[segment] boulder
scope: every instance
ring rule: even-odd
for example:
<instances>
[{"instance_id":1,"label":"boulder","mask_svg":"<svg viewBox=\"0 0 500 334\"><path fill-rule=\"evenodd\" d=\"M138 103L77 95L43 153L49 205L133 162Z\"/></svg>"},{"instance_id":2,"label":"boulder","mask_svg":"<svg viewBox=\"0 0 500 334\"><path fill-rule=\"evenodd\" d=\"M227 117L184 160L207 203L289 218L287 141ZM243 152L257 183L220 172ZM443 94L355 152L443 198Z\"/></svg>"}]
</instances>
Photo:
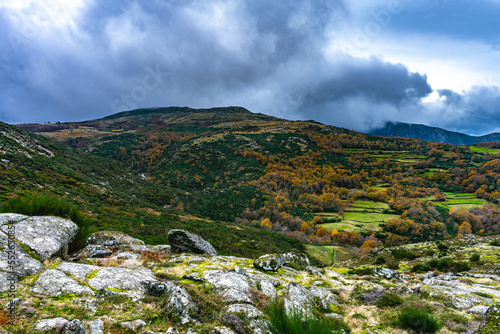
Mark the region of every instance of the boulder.
<instances>
[{"instance_id":1,"label":"boulder","mask_svg":"<svg viewBox=\"0 0 500 334\"><path fill-rule=\"evenodd\" d=\"M73 222L69 220L56 217L45 216L47 217L30 217L13 225L15 228L15 238L27 246L32 250L39 255L42 261L49 259L56 255L67 256L67 247L76 235L78 231L78 226ZM0 228L4 233L8 233L9 226L5 225Z\"/></svg>"},{"instance_id":2,"label":"boulder","mask_svg":"<svg viewBox=\"0 0 500 334\"><path fill-rule=\"evenodd\" d=\"M337 300L338 298L337 296L327 289L322 288L313 286L309 288L309 291L313 297L317 306L322 309L325 310L329 310L331 305L331 304L336 305L338 306L339 304Z\"/></svg>"},{"instance_id":3,"label":"boulder","mask_svg":"<svg viewBox=\"0 0 500 334\"><path fill-rule=\"evenodd\" d=\"M199 236L188 232L184 230L177 229L173 229L169 231L167 238L170 244L172 253L177 253L179 252L184 253L207 254L213 256L217 256L217 252L210 243L206 241Z\"/></svg>"},{"instance_id":4,"label":"boulder","mask_svg":"<svg viewBox=\"0 0 500 334\"><path fill-rule=\"evenodd\" d=\"M252 304L252 300L250 294L251 287L247 276L231 271L220 271L218 272L210 272L205 275L205 280L214 286L214 290L217 294L221 295L225 302L230 303L247 303Z\"/></svg>"},{"instance_id":5,"label":"boulder","mask_svg":"<svg viewBox=\"0 0 500 334\"><path fill-rule=\"evenodd\" d=\"M60 328L65 325L68 321L68 320L61 317L57 317L57 318L44 319L37 322L34 329L41 332L48 331L55 329Z\"/></svg>"},{"instance_id":6,"label":"boulder","mask_svg":"<svg viewBox=\"0 0 500 334\"><path fill-rule=\"evenodd\" d=\"M0 271L0 293L10 291L12 286L12 288L13 292L16 289L17 277L9 273ZM13 277L15 279L11 281L10 281Z\"/></svg>"},{"instance_id":7,"label":"boulder","mask_svg":"<svg viewBox=\"0 0 500 334\"><path fill-rule=\"evenodd\" d=\"M389 280L395 279L399 279L400 275L398 272L387 268L375 268L374 270L374 274L375 276Z\"/></svg>"},{"instance_id":8,"label":"boulder","mask_svg":"<svg viewBox=\"0 0 500 334\"><path fill-rule=\"evenodd\" d=\"M263 293L268 296L272 299L275 299L277 295L277 291L273 283L269 280L261 280L259 283L259 290Z\"/></svg>"},{"instance_id":9,"label":"boulder","mask_svg":"<svg viewBox=\"0 0 500 334\"><path fill-rule=\"evenodd\" d=\"M288 286L284 301L285 311L288 315L295 313L300 313L303 318L313 318L313 310L314 298L310 292L301 286L295 283L291 282Z\"/></svg>"},{"instance_id":10,"label":"boulder","mask_svg":"<svg viewBox=\"0 0 500 334\"><path fill-rule=\"evenodd\" d=\"M1 214L0 215L0 226L6 225L9 224L17 223L24 220L28 218L29 217L21 214L9 213L3 213Z\"/></svg>"},{"instance_id":11,"label":"boulder","mask_svg":"<svg viewBox=\"0 0 500 334\"><path fill-rule=\"evenodd\" d=\"M78 295L95 295L94 291L88 287L80 285L77 281L69 277L64 273L58 270L52 269L46 269L38 278L33 285L30 290L32 292L49 296L57 296L63 294L68 294L70 293Z\"/></svg>"},{"instance_id":12,"label":"boulder","mask_svg":"<svg viewBox=\"0 0 500 334\"><path fill-rule=\"evenodd\" d=\"M88 323L89 330L89 334L104 334L104 324L102 320L101 319L97 319Z\"/></svg>"},{"instance_id":13,"label":"boulder","mask_svg":"<svg viewBox=\"0 0 500 334\"><path fill-rule=\"evenodd\" d=\"M500 333L500 304L496 304L489 307L487 311L483 317L482 321L476 334L496 334Z\"/></svg>"},{"instance_id":14,"label":"boulder","mask_svg":"<svg viewBox=\"0 0 500 334\"><path fill-rule=\"evenodd\" d=\"M128 322L123 322L122 321L121 326L130 331L135 332L137 331L146 325L146 322L140 319L137 320Z\"/></svg>"},{"instance_id":15,"label":"boulder","mask_svg":"<svg viewBox=\"0 0 500 334\"><path fill-rule=\"evenodd\" d=\"M375 289L361 294L361 298L364 304L367 305L375 305L380 298L385 294L386 290L384 289Z\"/></svg>"},{"instance_id":16,"label":"boulder","mask_svg":"<svg viewBox=\"0 0 500 334\"><path fill-rule=\"evenodd\" d=\"M298 253L286 253L282 254L268 254L255 259L253 264L255 268L267 271L276 271L280 268L289 263L293 263L304 269L309 268L310 264L308 257L304 254Z\"/></svg>"},{"instance_id":17,"label":"boulder","mask_svg":"<svg viewBox=\"0 0 500 334\"><path fill-rule=\"evenodd\" d=\"M489 308L489 306L477 306L470 308L467 312L472 314L485 315L487 312Z\"/></svg>"},{"instance_id":18,"label":"boulder","mask_svg":"<svg viewBox=\"0 0 500 334\"><path fill-rule=\"evenodd\" d=\"M86 332L83 326L80 321L81 320L75 319L65 324L64 327L60 333L63 334L86 334Z\"/></svg>"},{"instance_id":19,"label":"boulder","mask_svg":"<svg viewBox=\"0 0 500 334\"><path fill-rule=\"evenodd\" d=\"M29 255L18 243L11 240L9 243L9 238L7 234L0 232L0 272L6 272L14 274L15 276L22 277L34 275L44 270L43 264ZM15 255L15 263L12 265L12 259L9 259L9 256ZM9 247L13 247L13 248L9 254Z\"/></svg>"}]
</instances>

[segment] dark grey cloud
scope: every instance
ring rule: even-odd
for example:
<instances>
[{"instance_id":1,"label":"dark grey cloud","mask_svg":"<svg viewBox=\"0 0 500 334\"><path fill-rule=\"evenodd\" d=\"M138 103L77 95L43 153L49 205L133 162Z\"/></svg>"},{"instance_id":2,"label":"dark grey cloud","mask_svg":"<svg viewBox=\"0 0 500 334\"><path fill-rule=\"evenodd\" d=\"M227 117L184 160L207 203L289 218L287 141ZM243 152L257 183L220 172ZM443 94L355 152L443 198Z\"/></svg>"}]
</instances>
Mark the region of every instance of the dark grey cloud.
<instances>
[{"instance_id":1,"label":"dark grey cloud","mask_svg":"<svg viewBox=\"0 0 500 334\"><path fill-rule=\"evenodd\" d=\"M328 39L351 14L342 0L269 1L259 0L199 0L109 1L87 1L78 15L63 19L70 23L52 27L53 16L32 22L30 17L0 7L0 108L0 120L11 122L67 121L91 119L134 108L177 105L197 107L240 105L255 111L293 119L313 119L358 130L365 130L388 119L405 121L430 117L431 110L444 116L456 104L466 105L471 97L440 89L442 100L431 106L420 101L432 91L425 74L411 72L405 65L387 62L380 57L355 57L340 51L327 50ZM459 127L465 116L447 124ZM493 115L494 98L485 112ZM468 106L465 110L484 110ZM473 126L484 124L479 121Z\"/></svg>"}]
</instances>

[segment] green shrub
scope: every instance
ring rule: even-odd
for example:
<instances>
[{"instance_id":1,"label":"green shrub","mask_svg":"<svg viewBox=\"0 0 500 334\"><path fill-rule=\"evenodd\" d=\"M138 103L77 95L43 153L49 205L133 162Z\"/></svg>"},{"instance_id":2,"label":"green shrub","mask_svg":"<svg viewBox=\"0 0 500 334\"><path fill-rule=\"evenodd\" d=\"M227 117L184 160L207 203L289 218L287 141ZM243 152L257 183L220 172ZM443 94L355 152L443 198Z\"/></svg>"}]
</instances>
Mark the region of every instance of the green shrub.
<instances>
[{"instance_id":1,"label":"green shrub","mask_svg":"<svg viewBox=\"0 0 500 334\"><path fill-rule=\"evenodd\" d=\"M306 317L302 312L295 310L286 314L283 301L278 302L271 302L266 309L268 320L266 321L270 331L273 334L304 334L308 333L313 334L330 334L335 333L350 332L346 324L337 319L328 319L322 318L317 320L312 317Z\"/></svg>"},{"instance_id":2,"label":"green shrub","mask_svg":"<svg viewBox=\"0 0 500 334\"><path fill-rule=\"evenodd\" d=\"M402 297L396 294L392 293L386 293L376 302L376 306L381 308L388 307L394 307L399 305L403 303L404 301Z\"/></svg>"},{"instance_id":3,"label":"green shrub","mask_svg":"<svg viewBox=\"0 0 500 334\"><path fill-rule=\"evenodd\" d=\"M430 249L428 250L427 250L425 254L428 256L434 256L436 252L434 250Z\"/></svg>"},{"instance_id":4,"label":"green shrub","mask_svg":"<svg viewBox=\"0 0 500 334\"><path fill-rule=\"evenodd\" d=\"M431 268L436 269L438 266L440 262L439 260L435 259L431 260L426 264Z\"/></svg>"},{"instance_id":5,"label":"green shrub","mask_svg":"<svg viewBox=\"0 0 500 334\"><path fill-rule=\"evenodd\" d=\"M349 270L348 273L348 274L353 275L361 275L359 276L368 275L372 275L373 273L373 268L365 267L363 268L354 268Z\"/></svg>"},{"instance_id":6,"label":"green shrub","mask_svg":"<svg viewBox=\"0 0 500 334\"><path fill-rule=\"evenodd\" d=\"M470 261L473 262L479 262L480 258L480 254L476 253L472 254L470 257Z\"/></svg>"},{"instance_id":7,"label":"green shrub","mask_svg":"<svg viewBox=\"0 0 500 334\"><path fill-rule=\"evenodd\" d=\"M399 262L394 259L394 257L392 257L388 259L386 263L386 266L388 269L395 270L399 269Z\"/></svg>"},{"instance_id":8,"label":"green shrub","mask_svg":"<svg viewBox=\"0 0 500 334\"><path fill-rule=\"evenodd\" d=\"M500 241L498 240L494 240L489 243L491 246L500 247Z\"/></svg>"},{"instance_id":9,"label":"green shrub","mask_svg":"<svg viewBox=\"0 0 500 334\"><path fill-rule=\"evenodd\" d=\"M417 264L413 266L411 270L412 272L419 273L427 272L431 270L431 267L429 265L423 264Z\"/></svg>"},{"instance_id":10,"label":"green shrub","mask_svg":"<svg viewBox=\"0 0 500 334\"><path fill-rule=\"evenodd\" d=\"M14 213L23 214L29 216L54 216L69 219L79 226L78 232L74 239L68 247L68 251L71 252L79 249L85 247L85 240L88 235L90 226L90 221L88 217L81 213L77 207L58 197L47 195L33 195L35 196L23 197L17 197L11 198L5 202L0 207L0 213Z\"/></svg>"},{"instance_id":11,"label":"green shrub","mask_svg":"<svg viewBox=\"0 0 500 334\"><path fill-rule=\"evenodd\" d=\"M409 329L414 330L420 333L434 333L438 331L442 327L442 323L438 319L438 318L430 314L424 310L408 307L406 307L398 312L396 323L397 326L403 329Z\"/></svg>"},{"instance_id":12,"label":"green shrub","mask_svg":"<svg viewBox=\"0 0 500 334\"><path fill-rule=\"evenodd\" d=\"M385 258L382 257L378 257L375 262L374 264L377 265L385 264L386 262Z\"/></svg>"},{"instance_id":13,"label":"green shrub","mask_svg":"<svg viewBox=\"0 0 500 334\"><path fill-rule=\"evenodd\" d=\"M438 270L442 271L461 272L470 270L471 268L469 264L465 262L455 262L453 261L449 258L444 258L440 260L432 260L428 262L429 267L438 269Z\"/></svg>"},{"instance_id":14,"label":"green shrub","mask_svg":"<svg viewBox=\"0 0 500 334\"><path fill-rule=\"evenodd\" d=\"M437 248L441 251L446 251L450 248L448 246L439 241L438 243L437 241Z\"/></svg>"},{"instance_id":15,"label":"green shrub","mask_svg":"<svg viewBox=\"0 0 500 334\"><path fill-rule=\"evenodd\" d=\"M414 260L416 257L416 255L406 249L402 248L403 249L397 249L392 251L392 255L393 255L395 259L403 259Z\"/></svg>"}]
</instances>

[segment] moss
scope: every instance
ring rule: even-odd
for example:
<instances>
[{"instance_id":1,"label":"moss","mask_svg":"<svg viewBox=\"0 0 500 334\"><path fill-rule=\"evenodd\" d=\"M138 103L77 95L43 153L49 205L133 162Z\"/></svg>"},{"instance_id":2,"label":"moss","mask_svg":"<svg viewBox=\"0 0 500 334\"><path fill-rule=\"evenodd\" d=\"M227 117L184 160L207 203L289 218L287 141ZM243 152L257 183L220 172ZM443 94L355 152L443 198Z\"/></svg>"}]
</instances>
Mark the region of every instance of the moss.
<instances>
[{"instance_id":1,"label":"moss","mask_svg":"<svg viewBox=\"0 0 500 334\"><path fill-rule=\"evenodd\" d=\"M35 259L41 262L43 262L42 261L41 257L37 254L28 246L16 239L15 240L21 247L25 252Z\"/></svg>"},{"instance_id":2,"label":"moss","mask_svg":"<svg viewBox=\"0 0 500 334\"><path fill-rule=\"evenodd\" d=\"M477 334L495 334L500 333L500 311L494 311L496 312L492 312L488 313L489 319L486 324L485 327L478 331Z\"/></svg>"},{"instance_id":3,"label":"moss","mask_svg":"<svg viewBox=\"0 0 500 334\"><path fill-rule=\"evenodd\" d=\"M88 274L87 274L85 279L87 282L91 279L97 276L97 274L99 270L95 270L93 271Z\"/></svg>"}]
</instances>

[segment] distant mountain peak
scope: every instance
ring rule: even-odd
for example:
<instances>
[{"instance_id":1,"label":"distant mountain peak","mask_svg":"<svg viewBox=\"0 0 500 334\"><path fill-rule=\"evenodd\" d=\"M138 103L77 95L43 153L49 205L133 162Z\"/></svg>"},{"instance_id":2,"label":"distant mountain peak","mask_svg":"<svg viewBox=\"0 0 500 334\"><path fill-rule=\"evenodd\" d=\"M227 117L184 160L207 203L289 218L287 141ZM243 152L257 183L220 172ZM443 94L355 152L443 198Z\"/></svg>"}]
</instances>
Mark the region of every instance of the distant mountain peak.
<instances>
[{"instance_id":1,"label":"distant mountain peak","mask_svg":"<svg viewBox=\"0 0 500 334\"><path fill-rule=\"evenodd\" d=\"M494 133L481 136L473 136L458 132L451 131L436 127L429 126L421 124L415 124L391 121L388 121L381 127L370 131L369 134L388 137L404 137L416 139L420 139L426 141L459 145L473 145L480 143L496 141L500 141L500 133Z\"/></svg>"}]
</instances>

